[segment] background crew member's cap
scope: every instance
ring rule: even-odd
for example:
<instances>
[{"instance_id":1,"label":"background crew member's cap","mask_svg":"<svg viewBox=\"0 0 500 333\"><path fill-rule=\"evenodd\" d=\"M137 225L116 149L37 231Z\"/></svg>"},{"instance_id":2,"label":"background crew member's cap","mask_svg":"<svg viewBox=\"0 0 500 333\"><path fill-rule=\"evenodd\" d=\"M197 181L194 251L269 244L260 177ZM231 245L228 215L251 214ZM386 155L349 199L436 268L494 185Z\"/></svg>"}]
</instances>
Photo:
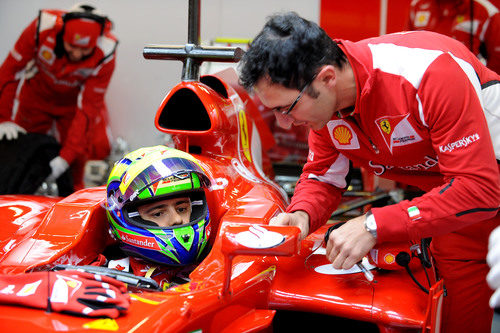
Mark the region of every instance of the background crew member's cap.
<instances>
[{"instance_id":1,"label":"background crew member's cap","mask_svg":"<svg viewBox=\"0 0 500 333\"><path fill-rule=\"evenodd\" d=\"M86 18L81 18L77 19L71 19L65 23L64 31L63 40L73 46L84 48L91 48L95 47L97 40L101 33L102 26L94 20Z\"/></svg>"}]
</instances>

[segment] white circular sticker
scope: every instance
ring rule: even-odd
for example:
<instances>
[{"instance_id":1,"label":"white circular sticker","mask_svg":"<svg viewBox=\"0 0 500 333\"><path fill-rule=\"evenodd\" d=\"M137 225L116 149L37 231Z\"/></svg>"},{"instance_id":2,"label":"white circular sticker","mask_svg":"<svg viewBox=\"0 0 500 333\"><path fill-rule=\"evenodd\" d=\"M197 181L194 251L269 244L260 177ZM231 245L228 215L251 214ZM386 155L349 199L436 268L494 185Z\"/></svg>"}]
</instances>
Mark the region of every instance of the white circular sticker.
<instances>
[{"instance_id":1,"label":"white circular sticker","mask_svg":"<svg viewBox=\"0 0 500 333\"><path fill-rule=\"evenodd\" d=\"M318 273L328 275L337 275L352 274L362 272L360 268L356 265L355 265L350 269L346 270L342 269L335 269L332 265L331 263L323 265L314 268L314 270ZM366 269L371 270L375 268L375 266L371 265L366 257L362 259L362 264Z\"/></svg>"},{"instance_id":2,"label":"white circular sticker","mask_svg":"<svg viewBox=\"0 0 500 333\"><path fill-rule=\"evenodd\" d=\"M256 225L257 226L251 226L248 231L241 232L235 235L235 238L238 243L246 247L258 249L270 248L278 245L282 243L285 238L282 234L275 232L270 231L260 226Z\"/></svg>"}]
</instances>

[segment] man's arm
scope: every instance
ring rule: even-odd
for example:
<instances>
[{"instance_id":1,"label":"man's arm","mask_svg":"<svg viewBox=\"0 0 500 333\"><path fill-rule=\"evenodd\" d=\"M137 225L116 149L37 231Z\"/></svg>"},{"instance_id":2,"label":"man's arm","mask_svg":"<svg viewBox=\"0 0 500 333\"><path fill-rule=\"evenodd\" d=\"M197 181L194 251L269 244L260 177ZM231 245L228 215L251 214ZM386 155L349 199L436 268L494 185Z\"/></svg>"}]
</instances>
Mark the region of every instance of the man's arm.
<instances>
[{"instance_id":1,"label":"man's arm","mask_svg":"<svg viewBox=\"0 0 500 333\"><path fill-rule=\"evenodd\" d=\"M500 74L500 13L497 13L491 17L489 24L484 37L484 42L486 50L487 62L487 67L494 71L498 74Z\"/></svg>"},{"instance_id":2,"label":"man's arm","mask_svg":"<svg viewBox=\"0 0 500 333\"><path fill-rule=\"evenodd\" d=\"M331 140L326 127L319 131L310 131L308 141L310 150L307 162L304 167L287 212L303 211L309 216L309 228L308 233L314 232L330 218L332 212L336 209L340 202L342 194L347 186L347 182L346 178L349 172L349 160L337 151Z\"/></svg>"},{"instance_id":3,"label":"man's arm","mask_svg":"<svg viewBox=\"0 0 500 333\"><path fill-rule=\"evenodd\" d=\"M443 176L443 185L435 188L424 195L411 201L406 200L394 205L371 209L377 222L378 242L413 240L442 235L495 216L500 203L500 178L491 140L491 135L488 128L477 92L482 90L474 69L464 62L460 62L468 72L468 76L450 54L443 54L434 61L425 74L417 92L421 102L421 112L439 162L439 169Z\"/></svg>"},{"instance_id":4,"label":"man's arm","mask_svg":"<svg viewBox=\"0 0 500 333\"><path fill-rule=\"evenodd\" d=\"M326 250L327 257L337 269L341 268L348 269L361 259L376 243L413 240L445 234L494 216L499 206L500 190L500 178L488 128L476 91L466 75L459 66L449 55L446 54L437 59L423 79L418 94L422 102L422 113L438 158L440 170L443 175L444 184L411 201L406 200L393 205L371 209L376 225L376 239L367 229L367 214L350 220L330 234ZM475 72L471 71L471 77L475 78Z\"/></svg>"},{"instance_id":5,"label":"man's arm","mask_svg":"<svg viewBox=\"0 0 500 333\"><path fill-rule=\"evenodd\" d=\"M77 111L68 132L68 138L61 150L60 156L70 164L78 155L86 153L88 145L95 124L99 119L102 109L106 107L104 98L115 67L115 56L112 55L94 71L93 75L87 79L79 94L78 99Z\"/></svg>"}]
</instances>

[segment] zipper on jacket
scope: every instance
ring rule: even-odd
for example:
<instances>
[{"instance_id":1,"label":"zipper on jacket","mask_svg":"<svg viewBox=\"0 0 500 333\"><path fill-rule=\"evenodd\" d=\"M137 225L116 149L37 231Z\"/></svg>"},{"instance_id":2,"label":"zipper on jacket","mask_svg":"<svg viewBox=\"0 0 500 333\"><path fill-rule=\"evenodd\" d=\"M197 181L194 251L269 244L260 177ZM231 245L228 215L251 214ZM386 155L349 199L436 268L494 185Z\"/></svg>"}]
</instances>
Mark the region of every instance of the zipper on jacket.
<instances>
[{"instance_id":1,"label":"zipper on jacket","mask_svg":"<svg viewBox=\"0 0 500 333\"><path fill-rule=\"evenodd\" d=\"M379 154L379 150L376 145L372 142L372 141L368 136L368 139L372 147L372 148L376 154Z\"/></svg>"}]
</instances>

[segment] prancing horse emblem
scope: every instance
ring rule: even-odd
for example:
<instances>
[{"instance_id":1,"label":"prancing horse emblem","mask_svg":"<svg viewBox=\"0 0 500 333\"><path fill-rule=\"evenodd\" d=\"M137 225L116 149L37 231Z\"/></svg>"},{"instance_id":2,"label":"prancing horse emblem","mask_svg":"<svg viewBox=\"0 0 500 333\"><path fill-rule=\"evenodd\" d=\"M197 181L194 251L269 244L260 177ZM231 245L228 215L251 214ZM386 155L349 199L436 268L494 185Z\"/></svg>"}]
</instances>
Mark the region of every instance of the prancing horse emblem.
<instances>
[{"instance_id":1,"label":"prancing horse emblem","mask_svg":"<svg viewBox=\"0 0 500 333\"><path fill-rule=\"evenodd\" d=\"M381 128L386 134L390 134L391 130L391 127L389 121L386 119L382 120L381 120L379 124Z\"/></svg>"}]
</instances>

